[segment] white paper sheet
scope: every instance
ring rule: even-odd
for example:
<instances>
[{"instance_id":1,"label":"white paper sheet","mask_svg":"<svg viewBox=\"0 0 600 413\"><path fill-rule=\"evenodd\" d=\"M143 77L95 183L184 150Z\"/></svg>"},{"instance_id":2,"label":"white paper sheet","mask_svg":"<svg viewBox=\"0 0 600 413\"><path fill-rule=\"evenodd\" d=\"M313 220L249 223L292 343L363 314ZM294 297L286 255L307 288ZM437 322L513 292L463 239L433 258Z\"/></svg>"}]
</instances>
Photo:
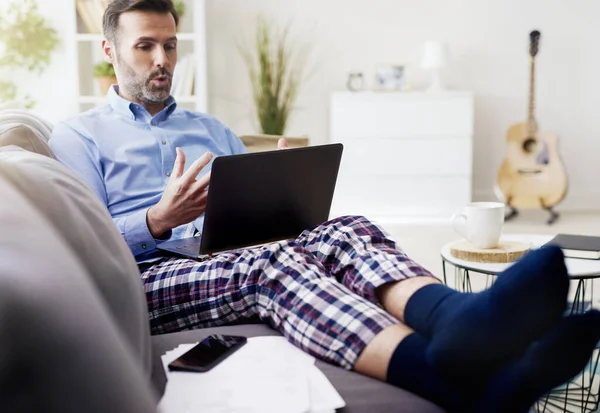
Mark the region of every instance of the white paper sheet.
<instances>
[{"instance_id":1,"label":"white paper sheet","mask_svg":"<svg viewBox=\"0 0 600 413\"><path fill-rule=\"evenodd\" d=\"M284 337L257 337L249 339L247 344L207 373L173 372L168 370L169 363L193 347L196 343L184 344L162 356L162 360L168 380L164 395L159 404L159 411L166 413L183 413L201 411L207 413L328 413L344 406L344 402L330 382L314 364L314 358L292 345Z\"/></svg>"},{"instance_id":2,"label":"white paper sheet","mask_svg":"<svg viewBox=\"0 0 600 413\"><path fill-rule=\"evenodd\" d=\"M331 383L317 366L313 365L310 370L309 383L310 409L309 413L335 413L335 410L345 406L345 402Z\"/></svg>"}]
</instances>

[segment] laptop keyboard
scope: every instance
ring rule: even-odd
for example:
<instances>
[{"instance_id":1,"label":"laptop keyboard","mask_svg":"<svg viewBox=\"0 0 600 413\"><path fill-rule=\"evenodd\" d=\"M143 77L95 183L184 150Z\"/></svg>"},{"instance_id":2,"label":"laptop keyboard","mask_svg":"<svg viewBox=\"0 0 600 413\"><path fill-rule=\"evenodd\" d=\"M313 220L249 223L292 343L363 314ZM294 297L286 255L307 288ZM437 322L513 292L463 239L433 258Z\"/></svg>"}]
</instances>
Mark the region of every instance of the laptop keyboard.
<instances>
[{"instance_id":1,"label":"laptop keyboard","mask_svg":"<svg viewBox=\"0 0 600 413\"><path fill-rule=\"evenodd\" d=\"M192 246L177 246L176 249L182 251L187 252L192 254L197 253L197 251L196 249L191 247Z\"/></svg>"}]
</instances>

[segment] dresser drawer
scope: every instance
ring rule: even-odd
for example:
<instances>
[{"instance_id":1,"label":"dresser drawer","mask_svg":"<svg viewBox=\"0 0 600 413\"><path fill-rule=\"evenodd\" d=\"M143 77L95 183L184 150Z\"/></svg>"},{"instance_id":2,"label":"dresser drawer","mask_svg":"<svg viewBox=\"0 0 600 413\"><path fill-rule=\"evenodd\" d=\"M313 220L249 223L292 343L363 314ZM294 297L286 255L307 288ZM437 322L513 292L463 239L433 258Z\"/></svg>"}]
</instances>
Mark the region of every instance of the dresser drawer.
<instances>
[{"instance_id":1,"label":"dresser drawer","mask_svg":"<svg viewBox=\"0 0 600 413\"><path fill-rule=\"evenodd\" d=\"M348 214L364 215L372 218L409 216L422 217L433 216L451 219L452 214L461 212L465 204L471 201L471 181L469 177L389 177L376 179L367 177L352 179L340 176L337 183L331 210L333 215Z\"/></svg>"},{"instance_id":2,"label":"dresser drawer","mask_svg":"<svg viewBox=\"0 0 600 413\"><path fill-rule=\"evenodd\" d=\"M371 92L359 93L334 93L331 99L331 118L330 131L332 140L347 138L395 138L405 136L436 135L450 136L455 135L463 135L470 136L473 132L473 99L471 94L462 92L448 92L440 94L431 94L422 92L377 93Z\"/></svg>"},{"instance_id":3,"label":"dresser drawer","mask_svg":"<svg viewBox=\"0 0 600 413\"><path fill-rule=\"evenodd\" d=\"M332 215L349 214L364 215L375 220L396 221L426 220L431 218L449 220L453 214L462 210L465 204L471 201L473 114L473 95L468 92L445 91L438 93L416 92L381 93L371 92L350 93L346 92L333 93L331 100L330 140L345 145L331 211Z\"/></svg>"},{"instance_id":4,"label":"dresser drawer","mask_svg":"<svg viewBox=\"0 0 600 413\"><path fill-rule=\"evenodd\" d=\"M426 139L420 137L407 139L348 139L342 142L344 147L340 169L340 175L352 177L369 175L373 177L407 175L436 175L467 176L471 174L472 168L472 143L470 137L455 138L449 139L444 138Z\"/></svg>"}]
</instances>

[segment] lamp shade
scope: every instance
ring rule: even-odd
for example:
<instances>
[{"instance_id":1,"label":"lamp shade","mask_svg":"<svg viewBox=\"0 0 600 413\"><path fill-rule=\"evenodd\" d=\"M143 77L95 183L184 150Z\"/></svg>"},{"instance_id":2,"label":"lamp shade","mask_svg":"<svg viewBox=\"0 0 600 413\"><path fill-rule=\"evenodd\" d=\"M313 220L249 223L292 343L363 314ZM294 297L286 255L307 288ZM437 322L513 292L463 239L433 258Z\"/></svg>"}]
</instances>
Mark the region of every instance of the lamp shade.
<instances>
[{"instance_id":1,"label":"lamp shade","mask_svg":"<svg viewBox=\"0 0 600 413\"><path fill-rule=\"evenodd\" d=\"M445 67L447 63L447 49L446 45L442 42L436 41L427 41L425 44L422 59L422 69L439 69Z\"/></svg>"}]
</instances>

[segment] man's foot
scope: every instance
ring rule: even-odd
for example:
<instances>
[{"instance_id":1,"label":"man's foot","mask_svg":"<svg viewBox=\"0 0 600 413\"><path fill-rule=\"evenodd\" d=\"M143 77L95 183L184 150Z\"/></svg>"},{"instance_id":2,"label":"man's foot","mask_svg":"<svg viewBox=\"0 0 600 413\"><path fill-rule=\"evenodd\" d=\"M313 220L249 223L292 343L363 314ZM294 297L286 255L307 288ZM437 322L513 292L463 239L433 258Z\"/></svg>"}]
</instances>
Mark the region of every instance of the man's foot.
<instances>
[{"instance_id":1,"label":"man's foot","mask_svg":"<svg viewBox=\"0 0 600 413\"><path fill-rule=\"evenodd\" d=\"M433 365L450 378L466 378L495 371L506 363L522 354L534 340L538 339L558 322L565 311L569 280L562 251L557 247L545 247L531 252L499 275L493 286L483 292L471 294L457 292L443 285L430 285L418 290L410 299L405 310L405 319L408 325L430 338L431 344L426 355Z\"/></svg>"},{"instance_id":2,"label":"man's foot","mask_svg":"<svg viewBox=\"0 0 600 413\"><path fill-rule=\"evenodd\" d=\"M475 412L498 413L526 413L537 400L554 388L570 380L580 372L588 362L600 338L600 311L592 310L585 314L569 316L561 320L555 328L529 349L521 359L511 366L503 370L493 378L477 405L471 410Z\"/></svg>"}]
</instances>

